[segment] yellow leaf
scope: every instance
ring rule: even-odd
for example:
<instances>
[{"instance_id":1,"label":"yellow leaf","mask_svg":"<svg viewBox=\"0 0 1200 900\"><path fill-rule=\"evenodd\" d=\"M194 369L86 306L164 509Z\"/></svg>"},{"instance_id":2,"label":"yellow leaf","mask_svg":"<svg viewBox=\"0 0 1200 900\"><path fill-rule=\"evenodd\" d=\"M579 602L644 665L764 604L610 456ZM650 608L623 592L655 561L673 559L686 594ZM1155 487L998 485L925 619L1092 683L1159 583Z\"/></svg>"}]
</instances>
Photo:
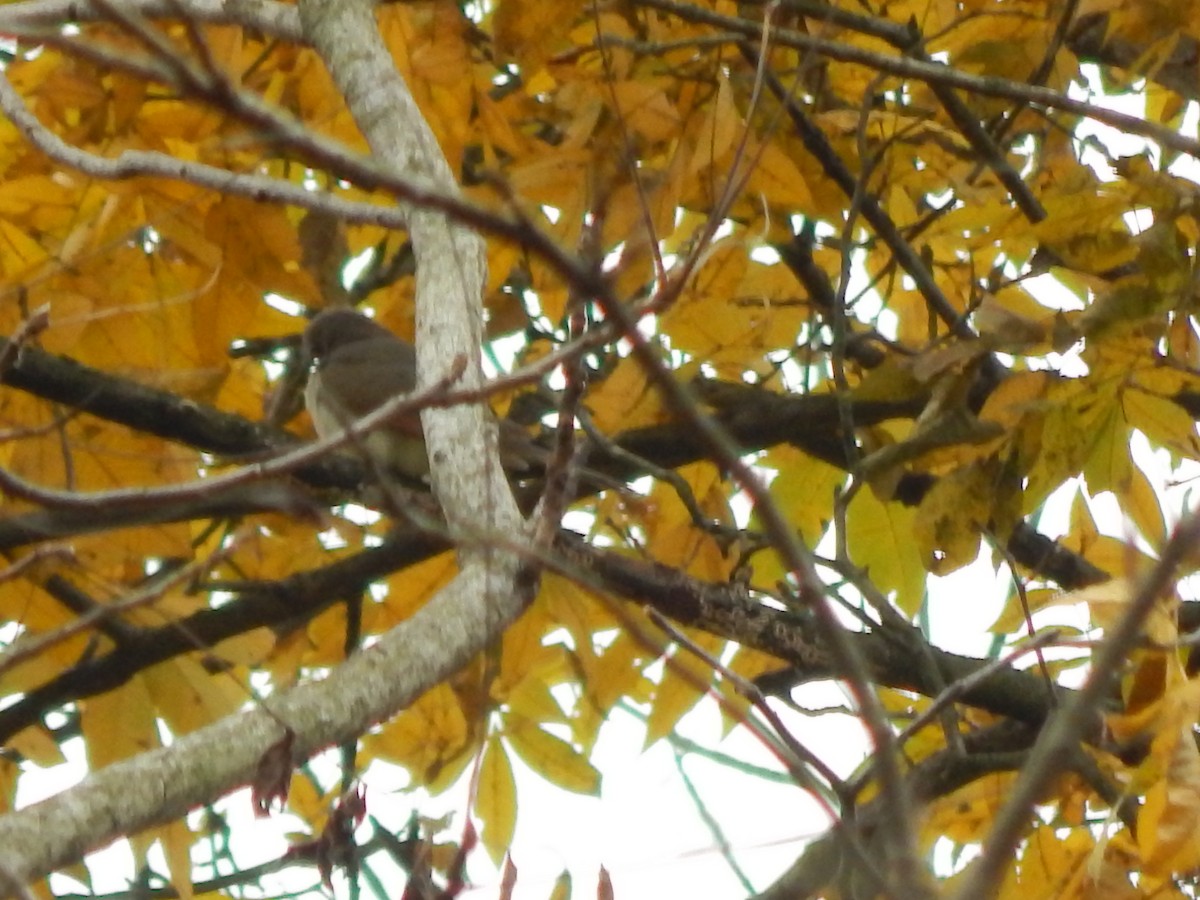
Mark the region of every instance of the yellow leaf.
<instances>
[{"instance_id":1,"label":"yellow leaf","mask_svg":"<svg viewBox=\"0 0 1200 900\"><path fill-rule=\"evenodd\" d=\"M301 819L307 827L310 834L319 834L327 821L330 808L331 792L320 792L312 779L306 777L300 772L294 770L289 784L287 804L288 811Z\"/></svg>"},{"instance_id":2,"label":"yellow leaf","mask_svg":"<svg viewBox=\"0 0 1200 900\"><path fill-rule=\"evenodd\" d=\"M636 702L645 702L649 697L650 685L642 671L652 653L636 638L622 630L613 641L594 661L587 672L587 688L600 712L606 714L620 698L627 697Z\"/></svg>"},{"instance_id":3,"label":"yellow leaf","mask_svg":"<svg viewBox=\"0 0 1200 900\"><path fill-rule=\"evenodd\" d=\"M142 677L158 712L176 736L189 733L238 710L248 699L247 690L229 673L210 674L192 657L178 657L145 670Z\"/></svg>"},{"instance_id":4,"label":"yellow leaf","mask_svg":"<svg viewBox=\"0 0 1200 900\"><path fill-rule=\"evenodd\" d=\"M957 790L936 800L931 806L927 818L920 832L923 842L942 837L948 838L960 844L976 843L982 840L990 833L996 814L1009 797L1016 773L1001 773L980 778Z\"/></svg>"},{"instance_id":5,"label":"yellow leaf","mask_svg":"<svg viewBox=\"0 0 1200 900\"><path fill-rule=\"evenodd\" d=\"M478 92L475 97L479 121L486 139L497 149L514 157L524 157L527 151L527 143L520 131L513 127L514 123L508 118L504 100L497 101L484 92ZM516 253L516 247L508 244L502 245L489 245L489 253Z\"/></svg>"},{"instance_id":6,"label":"yellow leaf","mask_svg":"<svg viewBox=\"0 0 1200 900\"><path fill-rule=\"evenodd\" d=\"M18 781L20 774L20 765L10 759L0 758L0 811L12 811Z\"/></svg>"},{"instance_id":7,"label":"yellow leaf","mask_svg":"<svg viewBox=\"0 0 1200 900\"><path fill-rule=\"evenodd\" d=\"M315 280L300 264L301 252L297 226L290 221L285 210L277 206L227 197L209 211L204 223L205 236L222 251L222 263L211 290L195 298L192 308L197 346L210 351L223 352L233 340L251 333L264 306L260 299L264 292L272 291L305 303L314 308L320 306L321 297Z\"/></svg>"},{"instance_id":8,"label":"yellow leaf","mask_svg":"<svg viewBox=\"0 0 1200 900\"><path fill-rule=\"evenodd\" d=\"M573 211L582 211L592 154L586 149L560 148L550 152L543 152L534 157L524 160L510 169L510 178L513 190L526 200L550 205L559 209L563 217Z\"/></svg>"},{"instance_id":9,"label":"yellow leaf","mask_svg":"<svg viewBox=\"0 0 1200 900\"><path fill-rule=\"evenodd\" d=\"M1153 486L1143 470L1134 464L1131 468L1129 488L1120 496L1122 509L1134 522L1151 548L1157 550L1161 549L1167 538L1167 527L1161 506Z\"/></svg>"},{"instance_id":10,"label":"yellow leaf","mask_svg":"<svg viewBox=\"0 0 1200 900\"><path fill-rule=\"evenodd\" d=\"M568 579L555 574L547 574L542 581L542 589L539 594L539 601L544 603L550 619L567 629L575 643L574 653L590 656L593 652L594 632L616 627L620 621L612 612L603 597L597 598Z\"/></svg>"},{"instance_id":11,"label":"yellow leaf","mask_svg":"<svg viewBox=\"0 0 1200 900\"><path fill-rule=\"evenodd\" d=\"M516 785L510 761L499 736L492 736L487 741L482 761L480 765L475 795L475 811L482 823L481 840L495 864L499 862L509 850L515 830L516 814Z\"/></svg>"},{"instance_id":12,"label":"yellow leaf","mask_svg":"<svg viewBox=\"0 0 1200 900\"><path fill-rule=\"evenodd\" d=\"M1048 350L1049 346L1044 346L1052 334L1054 315L1025 291L1018 288L1008 288L995 295L991 294L986 295L974 314L975 325L981 336L991 342L992 346L1012 352L1031 352Z\"/></svg>"},{"instance_id":13,"label":"yellow leaf","mask_svg":"<svg viewBox=\"0 0 1200 900\"><path fill-rule=\"evenodd\" d=\"M21 283L35 267L42 265L48 260L49 254L35 238L24 229L0 217L0 274L10 283Z\"/></svg>"},{"instance_id":14,"label":"yellow leaf","mask_svg":"<svg viewBox=\"0 0 1200 900\"><path fill-rule=\"evenodd\" d=\"M547 668L554 668L559 662L560 648L548 646L542 642L546 633L553 629L554 623L540 592L539 597L503 635L499 674L492 687L492 696L499 700L509 699L509 693L530 680L546 682Z\"/></svg>"},{"instance_id":15,"label":"yellow leaf","mask_svg":"<svg viewBox=\"0 0 1200 900\"><path fill-rule=\"evenodd\" d=\"M1093 856L1096 841L1086 829L1073 829L1063 837L1058 830L1043 826L1035 829L1027 841L1021 853L1018 871L1020 890L1009 894L1009 898L1034 897L1075 898L1085 900L1095 895L1083 891L1082 884L1088 876L1089 868L1085 863Z\"/></svg>"},{"instance_id":16,"label":"yellow leaf","mask_svg":"<svg viewBox=\"0 0 1200 900\"><path fill-rule=\"evenodd\" d=\"M1126 612L1133 599L1138 586L1136 581L1127 577L1117 577L1104 582L1064 594L1061 598L1063 602L1083 602L1088 604L1094 624L1107 632L1116 627ZM1143 627L1145 635L1150 641L1165 646L1173 643L1178 637L1176 621L1178 602L1174 595L1157 599L1146 618Z\"/></svg>"},{"instance_id":17,"label":"yellow leaf","mask_svg":"<svg viewBox=\"0 0 1200 900\"><path fill-rule=\"evenodd\" d=\"M640 81L623 81L609 85L615 96L616 107L631 130L652 141L662 141L675 136L679 123L679 115L659 84Z\"/></svg>"},{"instance_id":18,"label":"yellow leaf","mask_svg":"<svg viewBox=\"0 0 1200 900\"><path fill-rule=\"evenodd\" d=\"M1200 442L1197 438L1195 422L1189 413L1173 401L1140 390L1133 389L1122 392L1122 406L1129 424L1139 430L1154 443L1180 456L1193 459L1200 458Z\"/></svg>"},{"instance_id":19,"label":"yellow leaf","mask_svg":"<svg viewBox=\"0 0 1200 900\"><path fill-rule=\"evenodd\" d=\"M695 124L693 139L696 146L688 162L687 173L693 177L716 162L725 158L733 148L736 140L744 125L735 105L727 78L721 77L718 82L717 93L713 102L709 105L703 118L692 120Z\"/></svg>"},{"instance_id":20,"label":"yellow leaf","mask_svg":"<svg viewBox=\"0 0 1200 900\"><path fill-rule=\"evenodd\" d=\"M31 690L52 680L77 663L79 659L91 649L90 635L82 633L53 644L41 652L31 655L3 673L0 679L0 688L6 696ZM14 621L21 622L29 631L28 637L24 635L15 643L17 647L37 639L37 635L59 628L70 620L62 607L49 601L46 594L34 586L23 582L5 585L5 590L0 591L0 610Z\"/></svg>"},{"instance_id":21,"label":"yellow leaf","mask_svg":"<svg viewBox=\"0 0 1200 900\"><path fill-rule=\"evenodd\" d=\"M558 878L548 900L570 900L572 893L572 880L569 872L564 871Z\"/></svg>"},{"instance_id":22,"label":"yellow leaf","mask_svg":"<svg viewBox=\"0 0 1200 900\"><path fill-rule=\"evenodd\" d=\"M783 668L785 664L780 659L758 650L740 645L727 665L730 672L748 681L752 681L760 675Z\"/></svg>"},{"instance_id":23,"label":"yellow leaf","mask_svg":"<svg viewBox=\"0 0 1200 900\"><path fill-rule=\"evenodd\" d=\"M729 576L734 559L709 532L696 528L692 514L680 499L673 486L661 483L655 485L644 520L648 543L653 546L659 562L684 568L687 572L708 580L722 580ZM727 494L723 488L719 471L712 463L702 462L681 467L677 472L689 486L702 513L714 521L731 523L732 517Z\"/></svg>"},{"instance_id":24,"label":"yellow leaf","mask_svg":"<svg viewBox=\"0 0 1200 900\"><path fill-rule=\"evenodd\" d=\"M903 751L906 759L914 763L926 758L934 753L946 749L946 734L941 722L934 720L910 735L903 745ZM901 722L905 723L928 710L931 704L927 698L910 696L903 692L883 688L879 694L886 710Z\"/></svg>"},{"instance_id":25,"label":"yellow leaf","mask_svg":"<svg viewBox=\"0 0 1200 900\"><path fill-rule=\"evenodd\" d=\"M532 723L515 720L505 733L505 737L524 762L535 772L560 787L577 793L598 794L600 785L600 773L583 754L569 743Z\"/></svg>"},{"instance_id":26,"label":"yellow leaf","mask_svg":"<svg viewBox=\"0 0 1200 900\"><path fill-rule=\"evenodd\" d=\"M945 575L973 562L978 556L982 531L989 526L992 515L992 506L999 491L998 466L984 464L971 464L940 477L922 499L914 519L914 537L925 566L934 574Z\"/></svg>"},{"instance_id":27,"label":"yellow leaf","mask_svg":"<svg viewBox=\"0 0 1200 900\"><path fill-rule=\"evenodd\" d=\"M897 359L889 356L881 365L866 372L860 381L851 389L854 399L863 401L910 400L923 396L929 389L916 378L913 367L907 358ZM1008 383L1009 379L1002 383L1001 388Z\"/></svg>"},{"instance_id":28,"label":"yellow leaf","mask_svg":"<svg viewBox=\"0 0 1200 900\"><path fill-rule=\"evenodd\" d=\"M767 198L772 205L792 210L808 210L813 208L814 201L805 178L793 160L773 142L762 146L760 155L755 159L755 150L751 151L750 158L756 160L746 187L754 198L753 207L759 207L761 202L758 198Z\"/></svg>"},{"instance_id":29,"label":"yellow leaf","mask_svg":"<svg viewBox=\"0 0 1200 900\"><path fill-rule=\"evenodd\" d=\"M1168 695L1170 706L1164 713L1162 725L1151 744L1150 757L1163 774L1148 790L1138 816L1137 842L1143 855L1143 873L1155 883L1166 882L1177 872L1193 870L1200 865L1200 754L1193 739L1192 727L1200 710L1200 681L1192 680Z\"/></svg>"},{"instance_id":30,"label":"yellow leaf","mask_svg":"<svg viewBox=\"0 0 1200 900\"><path fill-rule=\"evenodd\" d=\"M406 710L382 728L381 732L364 737L364 747L368 753L405 767L419 779L428 779L446 763L462 755L468 741L469 729L458 699L449 685L439 684L425 693Z\"/></svg>"},{"instance_id":31,"label":"yellow leaf","mask_svg":"<svg viewBox=\"0 0 1200 900\"><path fill-rule=\"evenodd\" d=\"M450 581L458 571L454 553L443 553L405 569L389 580L387 595L384 600L392 624L406 619L423 606L434 593Z\"/></svg>"},{"instance_id":32,"label":"yellow leaf","mask_svg":"<svg viewBox=\"0 0 1200 900\"><path fill-rule=\"evenodd\" d=\"M192 871L190 852L193 836L184 820L178 820L157 829L160 841L171 877L171 884L178 893L180 900L193 900Z\"/></svg>"},{"instance_id":33,"label":"yellow leaf","mask_svg":"<svg viewBox=\"0 0 1200 900\"><path fill-rule=\"evenodd\" d=\"M741 332L743 315L731 302L746 271L748 260L742 241L731 236L712 245L705 254L703 264L689 283L679 300L662 318L662 328L670 338L672 347L690 352L701 358L706 358L730 341L731 337Z\"/></svg>"},{"instance_id":34,"label":"yellow leaf","mask_svg":"<svg viewBox=\"0 0 1200 900\"><path fill-rule=\"evenodd\" d=\"M979 419L998 422L1006 429L1012 429L1029 414L1041 408L1044 394L1050 377L1047 372L1017 372L1005 379L991 392L979 413Z\"/></svg>"},{"instance_id":35,"label":"yellow leaf","mask_svg":"<svg viewBox=\"0 0 1200 900\"><path fill-rule=\"evenodd\" d=\"M1137 257L1138 247L1120 218L1130 208L1131 199L1120 194L1123 185L1119 183L1100 184L1090 170L1075 169L1069 183L1064 183L1059 191L1042 198L1048 214L1046 219L1029 229L1031 234L1052 246L1069 267L1088 273L1099 272L1129 263Z\"/></svg>"},{"instance_id":36,"label":"yellow leaf","mask_svg":"<svg viewBox=\"0 0 1200 900\"><path fill-rule=\"evenodd\" d=\"M994 634L1009 634L1019 629L1025 630L1027 612L1020 594L1014 590L1010 594L1001 613L989 629ZM1060 605L1070 605L1078 602L1070 597L1066 592L1051 588L1034 588L1026 591L1024 599L1030 615L1039 610Z\"/></svg>"},{"instance_id":37,"label":"yellow leaf","mask_svg":"<svg viewBox=\"0 0 1200 900\"><path fill-rule=\"evenodd\" d=\"M672 731L681 719L705 694L715 675L709 664L685 648L679 648L668 658L666 668L654 697L647 721L646 745L649 746ZM710 635L695 633L690 636L701 649L718 658L725 641Z\"/></svg>"},{"instance_id":38,"label":"yellow leaf","mask_svg":"<svg viewBox=\"0 0 1200 900\"><path fill-rule=\"evenodd\" d=\"M1079 380L1053 383L1046 391L1039 454L1029 472L1025 493L1024 509L1028 512L1040 506L1048 494L1068 478L1079 473L1094 450L1098 438L1109 421L1114 404L1118 402L1118 395L1112 384L1083 383ZM1097 476L1102 475L1104 470L1098 469Z\"/></svg>"},{"instance_id":39,"label":"yellow leaf","mask_svg":"<svg viewBox=\"0 0 1200 900\"><path fill-rule=\"evenodd\" d=\"M411 54L412 74L415 78L456 87L470 67L469 49L465 42L463 25L466 20L459 16L434 15L431 29L421 36L420 43L413 47ZM455 111L455 106L450 106L448 111Z\"/></svg>"},{"instance_id":40,"label":"yellow leaf","mask_svg":"<svg viewBox=\"0 0 1200 900\"><path fill-rule=\"evenodd\" d=\"M7 744L25 759L40 767L47 768L61 764L66 761L60 746L47 731L44 725L40 723L27 727L8 740Z\"/></svg>"},{"instance_id":41,"label":"yellow leaf","mask_svg":"<svg viewBox=\"0 0 1200 900\"><path fill-rule=\"evenodd\" d=\"M1070 531L1060 540L1064 547L1083 556L1102 571L1116 573L1131 577L1148 570L1156 562L1130 543L1100 534L1093 519L1089 505L1081 492L1076 494L1072 506Z\"/></svg>"},{"instance_id":42,"label":"yellow leaf","mask_svg":"<svg viewBox=\"0 0 1200 900\"><path fill-rule=\"evenodd\" d=\"M1118 408L1114 407L1106 408L1102 417L1091 426L1092 430L1087 438L1093 445L1084 465L1083 472L1090 492L1094 495L1106 491L1112 491L1123 495L1128 486L1132 470L1128 438L1128 430Z\"/></svg>"},{"instance_id":43,"label":"yellow leaf","mask_svg":"<svg viewBox=\"0 0 1200 900\"><path fill-rule=\"evenodd\" d=\"M142 676L135 676L121 688L81 701L81 727L86 743L89 766L94 772L113 762L128 758L159 746L159 739L151 697Z\"/></svg>"},{"instance_id":44,"label":"yellow leaf","mask_svg":"<svg viewBox=\"0 0 1200 900\"><path fill-rule=\"evenodd\" d=\"M503 53L515 56L522 64L522 68L534 72L540 63L561 49L565 38L574 24L576 15L584 6L577 0L563 2L559 0L533 0L529 2L496 4L493 25L497 48Z\"/></svg>"},{"instance_id":45,"label":"yellow leaf","mask_svg":"<svg viewBox=\"0 0 1200 900\"><path fill-rule=\"evenodd\" d=\"M513 714L532 721L539 722L565 723L568 718L552 693L550 681L536 674L532 674L528 677L523 679L506 695L507 705ZM565 648L557 647L557 655L562 668L567 668Z\"/></svg>"},{"instance_id":46,"label":"yellow leaf","mask_svg":"<svg viewBox=\"0 0 1200 900\"><path fill-rule=\"evenodd\" d=\"M871 490L860 490L850 504L847 515L847 542L853 562L864 569L875 584L885 592L896 591L896 604L909 615L915 614L923 601L926 574L917 545L913 539L916 511L897 502L881 502Z\"/></svg>"},{"instance_id":47,"label":"yellow leaf","mask_svg":"<svg viewBox=\"0 0 1200 900\"><path fill-rule=\"evenodd\" d=\"M763 457L762 465L777 469L778 474L770 483L770 492L791 525L798 530L804 543L809 546L816 546L832 518L835 490L845 484L847 476L843 470L812 457L787 444L770 449Z\"/></svg>"},{"instance_id":48,"label":"yellow leaf","mask_svg":"<svg viewBox=\"0 0 1200 900\"><path fill-rule=\"evenodd\" d=\"M217 659L240 666L249 666L261 663L276 645L276 634L270 627L264 626L224 640L213 647L213 654Z\"/></svg>"}]
</instances>

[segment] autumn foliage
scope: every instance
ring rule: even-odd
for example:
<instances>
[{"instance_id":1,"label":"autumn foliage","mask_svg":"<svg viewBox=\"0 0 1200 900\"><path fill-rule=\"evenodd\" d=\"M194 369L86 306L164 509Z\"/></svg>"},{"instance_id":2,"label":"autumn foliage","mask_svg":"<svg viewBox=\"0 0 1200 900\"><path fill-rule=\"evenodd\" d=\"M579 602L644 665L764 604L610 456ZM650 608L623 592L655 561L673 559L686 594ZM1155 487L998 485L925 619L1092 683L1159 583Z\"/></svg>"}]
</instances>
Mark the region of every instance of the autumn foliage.
<instances>
[{"instance_id":1,"label":"autumn foliage","mask_svg":"<svg viewBox=\"0 0 1200 900\"><path fill-rule=\"evenodd\" d=\"M308 873L306 884L371 887L371 861L383 853L408 873L406 897L458 896L476 854L499 866L535 805L518 805L514 760L564 791L599 793L604 775L591 754L613 709L640 710L647 743L668 739L697 704L718 704L728 728L757 733L795 785L820 801L826 834L801 846L787 872L753 873L762 897L1193 897L1200 864L1200 684L1192 657L1200 524L1186 485L1200 456L1200 333L1194 316L1200 239L1199 6L1191 2L971 0L673 0L336 3L22 0L0 6L0 336L0 885L46 897L77 891L87 852L127 837L140 864L156 842L166 864L148 883L187 895L240 889L196 861L203 830L185 815L249 784L263 813L286 804L309 831L276 866ZM479 401L524 425L547 451L543 468L504 479L493 453L433 464L432 485L395 483L353 453L356 437L318 448L303 403L305 317L332 305L357 305L420 348L457 340L423 380L426 432L495 440L462 417ZM380 826L369 781L375 763L392 764L433 794L469 778L470 800L454 829L415 818L408 834ZM787 705L810 682L839 682L866 736L854 774L795 729ZM944 647L956 611L929 601L938 579L974 564L1004 574L1008 601L989 628ZM40 805L18 810L17 789L81 738L91 779ZM330 745L340 748L340 780L321 783L301 766ZM502 897L520 889L519 860L499 880ZM622 897L622 879L601 873L599 895Z\"/></svg>"}]
</instances>

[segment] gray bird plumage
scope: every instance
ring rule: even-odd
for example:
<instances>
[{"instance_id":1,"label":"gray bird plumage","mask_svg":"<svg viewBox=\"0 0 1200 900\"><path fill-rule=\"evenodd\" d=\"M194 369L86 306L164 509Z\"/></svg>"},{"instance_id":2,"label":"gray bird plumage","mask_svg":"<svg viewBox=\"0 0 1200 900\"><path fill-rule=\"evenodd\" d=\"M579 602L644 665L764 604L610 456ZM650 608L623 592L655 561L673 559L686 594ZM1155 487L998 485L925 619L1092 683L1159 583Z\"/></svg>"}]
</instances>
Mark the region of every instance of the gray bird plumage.
<instances>
[{"instance_id":1,"label":"gray bird plumage","mask_svg":"<svg viewBox=\"0 0 1200 900\"><path fill-rule=\"evenodd\" d=\"M305 402L319 437L327 437L396 396L411 393L416 386L416 360L413 346L366 317L350 309L334 308L322 312L311 321L303 336L303 349L309 359L315 362L305 393ZM420 479L428 475L429 465L419 417L416 411L396 417L364 437L359 444L377 465L411 479Z\"/></svg>"},{"instance_id":2,"label":"gray bird plumage","mask_svg":"<svg viewBox=\"0 0 1200 900\"><path fill-rule=\"evenodd\" d=\"M303 351L315 364L305 391L305 402L317 432L323 438L340 432L345 426L376 409L394 397L411 393L416 387L416 357L413 345L350 308L332 308L319 313L311 322L303 335ZM359 441L358 446L367 453L375 465L409 479L424 479L430 470L419 414L415 411L397 416ZM502 465L510 473L526 474L544 465L547 453L518 424L503 420L499 424L499 447Z\"/></svg>"}]
</instances>

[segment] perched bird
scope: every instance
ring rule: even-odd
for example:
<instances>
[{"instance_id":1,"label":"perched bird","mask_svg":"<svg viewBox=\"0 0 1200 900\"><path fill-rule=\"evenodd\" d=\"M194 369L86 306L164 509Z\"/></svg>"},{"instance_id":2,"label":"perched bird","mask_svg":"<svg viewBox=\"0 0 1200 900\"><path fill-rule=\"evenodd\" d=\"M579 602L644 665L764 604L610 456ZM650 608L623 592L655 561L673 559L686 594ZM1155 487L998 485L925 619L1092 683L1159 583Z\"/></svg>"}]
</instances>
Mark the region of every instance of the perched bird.
<instances>
[{"instance_id":1,"label":"perched bird","mask_svg":"<svg viewBox=\"0 0 1200 900\"><path fill-rule=\"evenodd\" d=\"M416 348L370 319L348 308L330 308L315 316L303 335L303 349L308 359L316 362L305 391L305 403L320 438L328 437L398 395L411 393L416 387ZM421 480L429 474L429 463L418 411L400 414L362 438L359 444L378 466L408 479ZM529 469L531 463L544 462L546 454L517 423L500 422L500 449L502 463L510 473Z\"/></svg>"},{"instance_id":2,"label":"perched bird","mask_svg":"<svg viewBox=\"0 0 1200 900\"><path fill-rule=\"evenodd\" d=\"M303 335L303 348L307 359L316 362L305 391L305 403L319 437L326 438L396 396L411 393L416 387L416 361L414 347L375 322L348 308L330 308L316 315ZM419 415L413 411L395 417L361 439L361 445L375 462L404 477L419 480L428 474L429 466Z\"/></svg>"}]
</instances>

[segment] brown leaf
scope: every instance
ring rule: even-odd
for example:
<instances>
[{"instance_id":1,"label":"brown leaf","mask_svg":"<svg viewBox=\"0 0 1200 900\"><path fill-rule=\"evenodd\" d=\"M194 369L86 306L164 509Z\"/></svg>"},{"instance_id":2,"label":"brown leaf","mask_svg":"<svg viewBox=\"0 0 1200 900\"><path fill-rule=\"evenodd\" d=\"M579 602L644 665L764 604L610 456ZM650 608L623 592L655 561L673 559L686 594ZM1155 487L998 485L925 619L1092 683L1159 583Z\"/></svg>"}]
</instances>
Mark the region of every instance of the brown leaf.
<instances>
[{"instance_id":1,"label":"brown leaf","mask_svg":"<svg viewBox=\"0 0 1200 900\"><path fill-rule=\"evenodd\" d=\"M290 728L286 728L283 736L266 751L260 759L252 785L252 798L257 816L262 817L269 815L274 801L278 800L281 808L286 805L294 763L292 756L292 749L296 735Z\"/></svg>"}]
</instances>

